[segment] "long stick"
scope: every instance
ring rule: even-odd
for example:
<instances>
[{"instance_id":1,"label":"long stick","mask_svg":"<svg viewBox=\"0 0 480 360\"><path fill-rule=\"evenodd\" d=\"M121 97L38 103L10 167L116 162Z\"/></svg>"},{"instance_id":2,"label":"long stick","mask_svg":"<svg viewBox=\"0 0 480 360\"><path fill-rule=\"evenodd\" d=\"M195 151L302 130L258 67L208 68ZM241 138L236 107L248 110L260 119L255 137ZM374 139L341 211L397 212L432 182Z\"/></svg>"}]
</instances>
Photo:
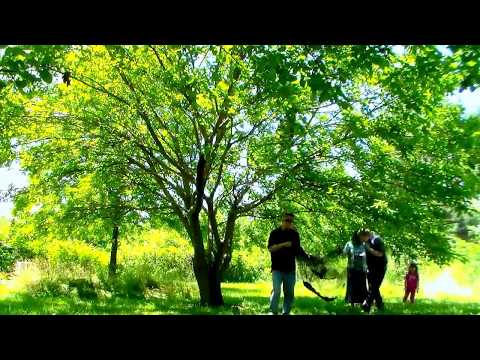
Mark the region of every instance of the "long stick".
<instances>
[{"instance_id":1,"label":"long stick","mask_svg":"<svg viewBox=\"0 0 480 360\"><path fill-rule=\"evenodd\" d=\"M303 281L304 286L318 296L325 301L330 302L336 299L336 297L326 297L321 295L309 282Z\"/></svg>"}]
</instances>

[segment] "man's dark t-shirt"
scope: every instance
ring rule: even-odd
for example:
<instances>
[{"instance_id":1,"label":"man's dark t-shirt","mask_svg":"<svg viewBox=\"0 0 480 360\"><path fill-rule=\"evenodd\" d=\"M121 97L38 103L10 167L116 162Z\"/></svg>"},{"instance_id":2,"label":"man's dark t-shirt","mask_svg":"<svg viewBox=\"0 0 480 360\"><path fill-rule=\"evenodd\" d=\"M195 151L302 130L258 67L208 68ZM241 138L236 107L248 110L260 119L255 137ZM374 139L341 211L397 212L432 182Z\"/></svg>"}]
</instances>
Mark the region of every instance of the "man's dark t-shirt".
<instances>
[{"instance_id":1,"label":"man's dark t-shirt","mask_svg":"<svg viewBox=\"0 0 480 360\"><path fill-rule=\"evenodd\" d=\"M368 242L371 248L375 250L383 253L383 256L379 257L374 255L367 252L367 264L370 271L380 270L384 270L387 264L387 257L385 251L385 247L382 239L378 236L373 236L375 237L370 238Z\"/></svg>"},{"instance_id":2,"label":"man's dark t-shirt","mask_svg":"<svg viewBox=\"0 0 480 360\"><path fill-rule=\"evenodd\" d=\"M296 268L295 263L295 257L300 256L304 257L308 256L300 246L300 240L298 232L292 229L287 229L283 230L279 227L271 232L268 243L268 247L278 244L290 241L292 242L292 247L285 247L271 253L272 271L290 272L294 272Z\"/></svg>"}]
</instances>

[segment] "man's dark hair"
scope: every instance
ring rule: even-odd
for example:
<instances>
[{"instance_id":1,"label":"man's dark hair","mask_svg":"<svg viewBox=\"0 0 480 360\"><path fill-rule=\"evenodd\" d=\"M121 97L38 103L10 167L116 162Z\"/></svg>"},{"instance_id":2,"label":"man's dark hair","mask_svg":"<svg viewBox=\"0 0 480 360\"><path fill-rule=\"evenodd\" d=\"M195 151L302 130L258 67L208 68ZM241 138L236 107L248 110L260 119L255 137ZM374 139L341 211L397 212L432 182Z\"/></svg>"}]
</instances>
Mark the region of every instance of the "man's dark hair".
<instances>
[{"instance_id":1,"label":"man's dark hair","mask_svg":"<svg viewBox=\"0 0 480 360\"><path fill-rule=\"evenodd\" d=\"M295 217L293 213L287 212L285 212L283 216L285 217L288 216L294 218Z\"/></svg>"}]
</instances>

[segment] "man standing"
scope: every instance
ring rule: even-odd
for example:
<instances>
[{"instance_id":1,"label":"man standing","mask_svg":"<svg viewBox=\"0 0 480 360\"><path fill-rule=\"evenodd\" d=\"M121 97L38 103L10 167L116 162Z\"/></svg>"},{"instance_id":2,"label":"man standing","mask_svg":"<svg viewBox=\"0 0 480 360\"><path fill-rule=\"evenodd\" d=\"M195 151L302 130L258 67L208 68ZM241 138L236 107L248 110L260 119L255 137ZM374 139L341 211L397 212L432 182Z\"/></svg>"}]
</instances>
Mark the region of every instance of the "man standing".
<instances>
[{"instance_id":1,"label":"man standing","mask_svg":"<svg viewBox=\"0 0 480 360\"><path fill-rule=\"evenodd\" d=\"M380 237L367 229L362 229L359 234L367 249L367 259L368 273L367 277L369 286L369 290L367 298L362 306L366 312L369 312L374 301L378 310L383 310L384 306L380 292L380 288L386 272L387 266L387 256L386 256L384 243Z\"/></svg>"},{"instance_id":2,"label":"man standing","mask_svg":"<svg viewBox=\"0 0 480 360\"><path fill-rule=\"evenodd\" d=\"M282 283L283 285L284 300L283 307L283 315L289 315L294 299L294 290L296 278L296 267L295 258L299 256L308 258L309 257L301 247L300 242L299 233L293 228L294 215L290 213L284 213L281 226L271 232L268 243L268 248L271 254L273 288L270 300L270 312L276 315L278 312L278 308L281 292Z\"/></svg>"}]
</instances>

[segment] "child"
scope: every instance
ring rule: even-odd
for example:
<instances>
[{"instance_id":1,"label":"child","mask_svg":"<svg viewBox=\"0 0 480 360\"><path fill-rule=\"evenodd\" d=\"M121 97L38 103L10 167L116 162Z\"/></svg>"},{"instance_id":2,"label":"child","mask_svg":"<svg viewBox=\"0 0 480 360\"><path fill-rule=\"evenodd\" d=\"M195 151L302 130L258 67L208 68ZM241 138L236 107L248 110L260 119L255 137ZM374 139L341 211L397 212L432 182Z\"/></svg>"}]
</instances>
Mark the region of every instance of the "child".
<instances>
[{"instance_id":1,"label":"child","mask_svg":"<svg viewBox=\"0 0 480 360\"><path fill-rule=\"evenodd\" d=\"M409 266L408 271L405 277L405 294L402 302L406 302L407 299L410 294L410 302L414 304L415 297L415 293L418 292L419 288L419 279L418 268L416 264L412 262Z\"/></svg>"}]
</instances>

